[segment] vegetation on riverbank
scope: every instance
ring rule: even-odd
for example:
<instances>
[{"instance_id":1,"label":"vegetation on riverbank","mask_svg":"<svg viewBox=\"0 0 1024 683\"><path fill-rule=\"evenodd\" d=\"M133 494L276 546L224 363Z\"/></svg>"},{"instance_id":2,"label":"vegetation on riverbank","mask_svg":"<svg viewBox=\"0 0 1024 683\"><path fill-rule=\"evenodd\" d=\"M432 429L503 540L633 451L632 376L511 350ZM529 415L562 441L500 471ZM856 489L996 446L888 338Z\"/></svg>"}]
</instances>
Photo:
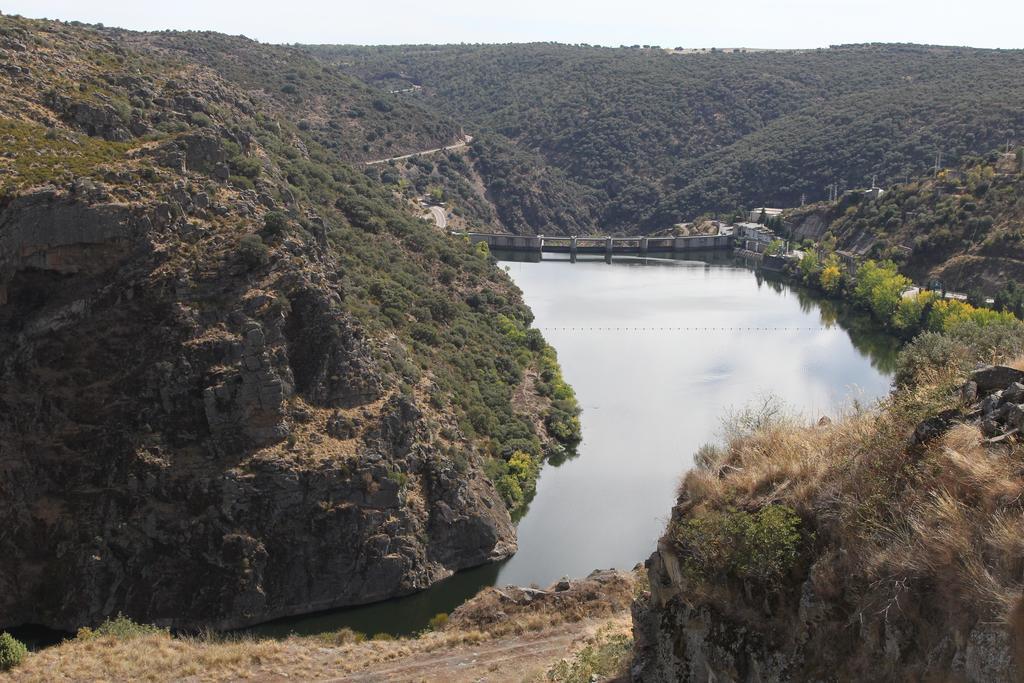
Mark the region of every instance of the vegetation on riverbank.
<instances>
[{"instance_id":1,"label":"vegetation on riverbank","mask_svg":"<svg viewBox=\"0 0 1024 683\"><path fill-rule=\"evenodd\" d=\"M811 247L791 272L801 283L831 297L845 299L867 312L882 326L905 339L910 339L923 331L948 332L968 320L979 326L1005 323L1018 319L1010 310L996 310L961 300L944 298L941 292L929 290L912 290L912 280L900 273L896 264L891 261L876 261L869 259L850 266L826 247Z\"/></svg>"}]
</instances>

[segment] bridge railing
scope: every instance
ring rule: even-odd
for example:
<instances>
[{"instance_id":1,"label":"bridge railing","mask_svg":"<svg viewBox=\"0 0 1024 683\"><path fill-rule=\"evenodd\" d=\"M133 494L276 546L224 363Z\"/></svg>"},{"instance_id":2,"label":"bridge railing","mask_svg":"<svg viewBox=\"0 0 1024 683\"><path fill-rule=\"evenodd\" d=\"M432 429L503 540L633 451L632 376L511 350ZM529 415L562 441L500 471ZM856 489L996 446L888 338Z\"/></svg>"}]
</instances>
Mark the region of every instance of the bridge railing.
<instances>
[{"instance_id":1,"label":"bridge railing","mask_svg":"<svg viewBox=\"0 0 1024 683\"><path fill-rule=\"evenodd\" d=\"M669 252L674 251L729 249L733 247L733 237L728 235L707 235L672 237L649 237L645 236L623 237L599 236L569 236L519 235L469 232L452 232L452 235L468 238L472 243L486 242L491 249L515 251L551 251L623 253L647 253L653 251Z\"/></svg>"}]
</instances>

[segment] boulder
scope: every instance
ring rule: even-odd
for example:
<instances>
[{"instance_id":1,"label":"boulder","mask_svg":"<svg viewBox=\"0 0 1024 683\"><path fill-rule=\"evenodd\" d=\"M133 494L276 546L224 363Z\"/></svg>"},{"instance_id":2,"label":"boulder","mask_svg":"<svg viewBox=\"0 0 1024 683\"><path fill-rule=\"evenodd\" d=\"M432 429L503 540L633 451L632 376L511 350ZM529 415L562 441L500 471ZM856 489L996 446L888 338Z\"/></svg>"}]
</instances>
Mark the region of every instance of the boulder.
<instances>
[{"instance_id":1,"label":"boulder","mask_svg":"<svg viewBox=\"0 0 1024 683\"><path fill-rule=\"evenodd\" d=\"M999 389L1003 389L1016 382L1024 382L1024 372L1004 365L994 365L981 368L971 373L970 380L976 384L979 392L984 394Z\"/></svg>"}]
</instances>

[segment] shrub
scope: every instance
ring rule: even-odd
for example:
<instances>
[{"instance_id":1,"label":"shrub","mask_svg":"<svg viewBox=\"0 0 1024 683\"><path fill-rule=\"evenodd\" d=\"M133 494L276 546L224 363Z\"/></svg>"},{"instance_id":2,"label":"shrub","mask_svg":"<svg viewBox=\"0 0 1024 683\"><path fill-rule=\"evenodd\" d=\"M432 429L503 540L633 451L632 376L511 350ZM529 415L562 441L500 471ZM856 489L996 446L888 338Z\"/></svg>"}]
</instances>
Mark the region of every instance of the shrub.
<instances>
[{"instance_id":1,"label":"shrub","mask_svg":"<svg viewBox=\"0 0 1024 683\"><path fill-rule=\"evenodd\" d=\"M627 634L607 634L599 633L596 642L587 645L570 659L564 659L555 664L549 671L547 675L548 680L563 683L589 683L595 680L625 680L633 652L633 641Z\"/></svg>"},{"instance_id":2,"label":"shrub","mask_svg":"<svg viewBox=\"0 0 1024 683\"><path fill-rule=\"evenodd\" d=\"M287 228L288 224L287 218L283 213L275 211L270 211L264 217L264 231L267 236L273 239L283 236Z\"/></svg>"},{"instance_id":3,"label":"shrub","mask_svg":"<svg viewBox=\"0 0 1024 683\"><path fill-rule=\"evenodd\" d=\"M164 634L168 631L152 625L138 623L120 613L115 618L106 620L94 629L84 627L79 630L76 637L80 639L87 639L101 637L110 637L121 640L125 640L152 635Z\"/></svg>"},{"instance_id":4,"label":"shrub","mask_svg":"<svg viewBox=\"0 0 1024 683\"><path fill-rule=\"evenodd\" d=\"M194 112L188 115L189 121L194 125L200 127L209 127L213 125L212 119L204 113L200 112Z\"/></svg>"},{"instance_id":5,"label":"shrub","mask_svg":"<svg viewBox=\"0 0 1024 683\"><path fill-rule=\"evenodd\" d=\"M523 504L524 500L524 495L521 487L517 479L510 475L504 475L495 482L495 486L498 491L510 509L516 508Z\"/></svg>"},{"instance_id":6,"label":"shrub","mask_svg":"<svg viewBox=\"0 0 1024 683\"><path fill-rule=\"evenodd\" d=\"M428 625L431 630L438 631L443 629L447 625L449 618L449 614L441 612L437 614L429 620Z\"/></svg>"},{"instance_id":7,"label":"shrub","mask_svg":"<svg viewBox=\"0 0 1024 683\"><path fill-rule=\"evenodd\" d=\"M730 576L743 580L750 580L766 585L782 577L793 567L799 557L800 535L800 519L792 508L784 505L771 504L753 513L735 510L717 511L679 523L676 527L674 537L683 555L686 569L698 577L706 579L718 576Z\"/></svg>"},{"instance_id":8,"label":"shrub","mask_svg":"<svg viewBox=\"0 0 1024 683\"><path fill-rule=\"evenodd\" d=\"M0 633L0 671L6 671L18 665L23 660L27 653L27 647L22 643L6 632Z\"/></svg>"},{"instance_id":9,"label":"shrub","mask_svg":"<svg viewBox=\"0 0 1024 683\"><path fill-rule=\"evenodd\" d=\"M270 260L270 253L268 248L258 235L249 234L242 237L239 243L238 252L243 261L250 269L267 265Z\"/></svg>"},{"instance_id":10,"label":"shrub","mask_svg":"<svg viewBox=\"0 0 1024 683\"><path fill-rule=\"evenodd\" d=\"M251 179L257 178L261 174L262 166L258 160L242 156L235 156L229 160L229 165L234 175L239 175Z\"/></svg>"}]
</instances>

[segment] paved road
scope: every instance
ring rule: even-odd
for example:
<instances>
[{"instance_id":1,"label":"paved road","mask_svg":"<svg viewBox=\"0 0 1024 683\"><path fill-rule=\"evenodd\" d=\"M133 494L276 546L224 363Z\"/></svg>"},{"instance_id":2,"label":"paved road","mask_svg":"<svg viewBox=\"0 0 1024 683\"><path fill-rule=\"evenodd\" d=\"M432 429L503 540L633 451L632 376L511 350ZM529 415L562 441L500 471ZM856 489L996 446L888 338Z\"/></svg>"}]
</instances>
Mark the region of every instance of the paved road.
<instances>
[{"instance_id":1,"label":"paved road","mask_svg":"<svg viewBox=\"0 0 1024 683\"><path fill-rule=\"evenodd\" d=\"M429 209L429 217L432 217L437 227L443 229L447 227L447 214L444 208L439 206L431 206Z\"/></svg>"},{"instance_id":2,"label":"paved road","mask_svg":"<svg viewBox=\"0 0 1024 683\"><path fill-rule=\"evenodd\" d=\"M399 160L411 158L416 156L457 149L465 147L473 140L472 136L466 135L462 141L452 145L420 151L408 154L376 160L368 161L364 163L367 165L376 165Z\"/></svg>"}]
</instances>

